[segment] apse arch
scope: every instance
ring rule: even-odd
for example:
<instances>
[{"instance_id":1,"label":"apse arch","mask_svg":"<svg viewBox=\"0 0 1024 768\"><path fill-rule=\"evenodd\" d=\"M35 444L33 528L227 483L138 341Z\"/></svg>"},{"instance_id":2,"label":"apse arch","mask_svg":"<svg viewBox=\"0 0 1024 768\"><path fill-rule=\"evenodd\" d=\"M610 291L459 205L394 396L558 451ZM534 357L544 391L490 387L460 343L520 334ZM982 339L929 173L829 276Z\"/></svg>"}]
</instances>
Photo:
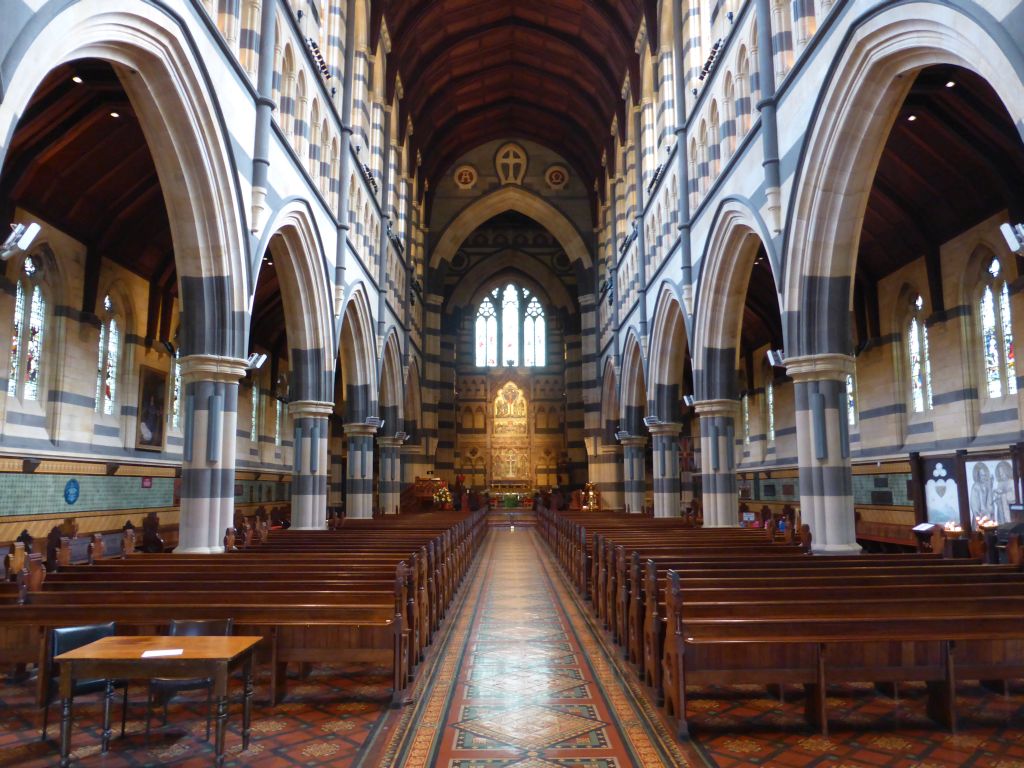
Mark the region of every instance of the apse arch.
<instances>
[{"instance_id":1,"label":"apse arch","mask_svg":"<svg viewBox=\"0 0 1024 768\"><path fill-rule=\"evenodd\" d=\"M816 103L794 176L793 201L787 214L786 264L782 285L785 310L796 324L787 330L787 351L794 356L847 351L836 347L850 344L849 316L861 229L874 177L889 134L916 72L933 65L956 65L977 74L992 87L1017 127L1024 121L1024 86L1017 73L1024 71L1024 55L998 21L974 4L965 8L936 3L921 2L874 10L864 15L849 30Z\"/></svg>"},{"instance_id":2,"label":"apse arch","mask_svg":"<svg viewBox=\"0 0 1024 768\"><path fill-rule=\"evenodd\" d=\"M8 146L22 112L49 71L59 64L90 57L114 64L149 145L168 212L182 304L194 308L183 314L182 345L185 354L211 354L242 358L248 290L250 241L244 232L244 205L226 127L207 71L182 21L141 0L83 0L52 15L38 14L38 26L26 30L3 68L9 84L0 107L0 148ZM32 50L48 51L46 60L28 54Z\"/></svg>"},{"instance_id":3,"label":"apse arch","mask_svg":"<svg viewBox=\"0 0 1024 768\"><path fill-rule=\"evenodd\" d=\"M515 282L528 289L550 307L573 308L573 301L563 282L554 278L542 282L522 270L524 254L511 251L502 255L494 256L482 261L469 270L452 292L450 299L446 303L446 313L452 313L456 308L467 307L476 307L483 298L495 287L510 282Z\"/></svg>"},{"instance_id":4,"label":"apse arch","mask_svg":"<svg viewBox=\"0 0 1024 768\"><path fill-rule=\"evenodd\" d=\"M333 303L321 236L305 201L291 200L276 211L266 227L257 254L269 250L274 256L280 285L290 357L293 400L330 401L334 363L333 344ZM250 311L256 294L255 285L250 300ZM259 281L258 262L253 267Z\"/></svg>"},{"instance_id":5,"label":"apse arch","mask_svg":"<svg viewBox=\"0 0 1024 768\"><path fill-rule=\"evenodd\" d=\"M515 211L529 217L548 230L558 241L571 261L580 261L585 268L591 268L592 264L588 248L574 225L563 213L542 197L515 185L509 185L476 200L460 212L446 227L432 253L429 267L436 268L443 262L451 261L459 247L474 230L494 217L507 211Z\"/></svg>"}]
</instances>

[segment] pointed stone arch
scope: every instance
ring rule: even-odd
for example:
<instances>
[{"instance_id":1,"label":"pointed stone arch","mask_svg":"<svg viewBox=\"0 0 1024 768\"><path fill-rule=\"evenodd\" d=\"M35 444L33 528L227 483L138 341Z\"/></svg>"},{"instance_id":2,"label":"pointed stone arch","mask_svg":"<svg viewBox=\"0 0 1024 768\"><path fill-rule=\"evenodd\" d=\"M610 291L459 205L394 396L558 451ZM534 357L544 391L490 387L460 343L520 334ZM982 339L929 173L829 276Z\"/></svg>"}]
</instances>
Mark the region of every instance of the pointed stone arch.
<instances>
[{"instance_id":1,"label":"pointed stone arch","mask_svg":"<svg viewBox=\"0 0 1024 768\"><path fill-rule=\"evenodd\" d=\"M404 409L405 397L401 347L397 331L393 327L388 333L384 342L380 365L378 402L379 414L384 423L381 434L393 434L404 429Z\"/></svg>"},{"instance_id":2,"label":"pointed stone arch","mask_svg":"<svg viewBox=\"0 0 1024 768\"><path fill-rule=\"evenodd\" d=\"M268 224L257 257L265 250L270 250L274 257L282 296L290 359L290 398L294 400L327 402L331 401L335 356L333 352L333 302L322 238L305 201L291 200L277 210Z\"/></svg>"},{"instance_id":3,"label":"pointed stone arch","mask_svg":"<svg viewBox=\"0 0 1024 768\"><path fill-rule=\"evenodd\" d=\"M953 64L974 72L989 83L1018 127L1024 123L1024 84L1018 74L1024 70L1024 56L1003 26L978 6L956 7L931 3L915 3L912 17L904 6L882 8L865 16L845 40L844 49L835 59L830 82L821 89L795 175L793 202L787 218L786 269L783 283L787 325L787 350L798 356L848 351L851 337L850 316L856 260L864 214L877 166L898 111L918 71L932 65Z\"/></svg>"},{"instance_id":4,"label":"pointed stone arch","mask_svg":"<svg viewBox=\"0 0 1024 768\"><path fill-rule=\"evenodd\" d=\"M744 305L754 260L761 246L768 253L774 275L778 275L771 241L765 234L764 223L747 201L728 197L721 204L712 225L712 233L700 263L693 327L693 350L695 394L698 400L732 399L736 397L736 370Z\"/></svg>"},{"instance_id":5,"label":"pointed stone arch","mask_svg":"<svg viewBox=\"0 0 1024 768\"><path fill-rule=\"evenodd\" d=\"M342 317L339 347L339 365L337 375L341 375L344 388L344 420L348 423L364 423L367 418L377 414L377 384L374 324L365 287L361 284L355 286L347 300Z\"/></svg>"},{"instance_id":6,"label":"pointed stone arch","mask_svg":"<svg viewBox=\"0 0 1024 768\"><path fill-rule=\"evenodd\" d=\"M620 396L620 427L631 435L644 435L643 417L647 412L647 377L642 346L636 332L630 331L622 354L622 376Z\"/></svg>"},{"instance_id":7,"label":"pointed stone arch","mask_svg":"<svg viewBox=\"0 0 1024 768\"><path fill-rule=\"evenodd\" d=\"M660 290L653 321L648 369L650 374L648 397L648 411L663 422L677 422L680 418L680 404L683 394L686 359L690 352L682 306L673 288L665 283Z\"/></svg>"}]
</instances>

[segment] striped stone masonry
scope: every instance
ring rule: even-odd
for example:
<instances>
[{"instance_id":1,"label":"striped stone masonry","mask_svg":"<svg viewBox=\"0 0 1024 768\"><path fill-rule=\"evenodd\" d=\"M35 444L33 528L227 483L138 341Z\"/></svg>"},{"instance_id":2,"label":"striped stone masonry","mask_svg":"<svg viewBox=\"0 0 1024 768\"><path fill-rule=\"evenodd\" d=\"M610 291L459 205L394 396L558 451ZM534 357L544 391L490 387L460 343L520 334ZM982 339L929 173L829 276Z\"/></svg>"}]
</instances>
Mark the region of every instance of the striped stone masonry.
<instances>
[{"instance_id":1,"label":"striped stone masonry","mask_svg":"<svg viewBox=\"0 0 1024 768\"><path fill-rule=\"evenodd\" d=\"M665 423L650 426L653 444L653 496L655 517L677 517L681 515L679 460L679 437L682 425L678 423Z\"/></svg>"},{"instance_id":2,"label":"striped stone masonry","mask_svg":"<svg viewBox=\"0 0 1024 768\"><path fill-rule=\"evenodd\" d=\"M401 450L404 439L396 437L378 437L377 441L380 452L379 505L385 515L398 515L401 497L402 479L401 467L402 463Z\"/></svg>"},{"instance_id":3,"label":"striped stone masonry","mask_svg":"<svg viewBox=\"0 0 1024 768\"><path fill-rule=\"evenodd\" d=\"M601 502L603 507L607 509L623 509L625 505L624 496L622 446L614 444L601 446L597 455L591 457L592 467L592 476L601 494Z\"/></svg>"},{"instance_id":4,"label":"striped stone masonry","mask_svg":"<svg viewBox=\"0 0 1024 768\"><path fill-rule=\"evenodd\" d=\"M373 459L375 426L364 424L346 424L344 428L347 444L346 510L346 517L366 519L373 517Z\"/></svg>"},{"instance_id":5,"label":"striped stone masonry","mask_svg":"<svg viewBox=\"0 0 1024 768\"><path fill-rule=\"evenodd\" d=\"M702 500L704 527L725 527L738 525L738 494L735 467L735 423L741 406L736 399L715 399L696 402L695 409L700 418Z\"/></svg>"},{"instance_id":6,"label":"striped stone masonry","mask_svg":"<svg viewBox=\"0 0 1024 768\"><path fill-rule=\"evenodd\" d=\"M624 490L626 511L633 514L638 514L643 511L645 496L645 449L647 442L647 438L639 436L631 436L620 439L623 449Z\"/></svg>"},{"instance_id":7,"label":"striped stone masonry","mask_svg":"<svg viewBox=\"0 0 1024 768\"><path fill-rule=\"evenodd\" d=\"M317 401L294 401L288 405L294 428L293 476L291 496L292 514L291 522L294 529L313 530L326 528L326 513L329 469L328 450L328 419L334 409L334 403Z\"/></svg>"},{"instance_id":8,"label":"striped stone masonry","mask_svg":"<svg viewBox=\"0 0 1024 768\"><path fill-rule=\"evenodd\" d=\"M210 554L224 551L223 541L227 528L233 525L237 419L239 382L246 372L246 360L210 355L189 355L180 360L184 393L183 452L179 543L175 552L183 554Z\"/></svg>"},{"instance_id":9,"label":"striped stone masonry","mask_svg":"<svg viewBox=\"0 0 1024 768\"><path fill-rule=\"evenodd\" d=\"M417 442L404 444L400 447L401 459L401 466L402 488L412 485L418 477L426 476L428 472L433 470L433 463L425 452L424 439L420 438Z\"/></svg>"},{"instance_id":10,"label":"striped stone masonry","mask_svg":"<svg viewBox=\"0 0 1024 768\"><path fill-rule=\"evenodd\" d=\"M854 372L855 362L851 356L840 354L819 354L791 358L786 361L787 373L793 378L800 488L800 508L802 521L810 525L814 552L841 553L859 552L861 548L856 541L853 489L850 457L848 416L846 402L846 377Z\"/></svg>"}]
</instances>

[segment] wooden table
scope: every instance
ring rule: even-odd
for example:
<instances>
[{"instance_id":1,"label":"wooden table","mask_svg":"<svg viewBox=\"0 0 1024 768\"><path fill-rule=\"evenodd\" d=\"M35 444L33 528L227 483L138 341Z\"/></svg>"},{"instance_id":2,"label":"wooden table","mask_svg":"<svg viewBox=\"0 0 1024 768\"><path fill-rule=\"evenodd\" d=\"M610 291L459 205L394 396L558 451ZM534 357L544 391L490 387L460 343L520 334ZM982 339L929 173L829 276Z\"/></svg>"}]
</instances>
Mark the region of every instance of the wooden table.
<instances>
[{"instance_id":1,"label":"wooden table","mask_svg":"<svg viewBox=\"0 0 1024 768\"><path fill-rule=\"evenodd\" d=\"M60 766L66 768L70 765L71 708L73 680L105 678L107 682L103 712L102 752L106 752L111 737L110 709L114 692L113 679L150 679L158 677L211 678L217 707L215 753L215 765L222 766L224 762L224 737L228 708L228 673L240 663L244 664L243 749L247 749L249 744L253 685L253 652L261 636L110 636L57 656L55 660L60 662L60 692L62 703ZM181 649L182 653L176 655L143 657L145 651Z\"/></svg>"}]
</instances>

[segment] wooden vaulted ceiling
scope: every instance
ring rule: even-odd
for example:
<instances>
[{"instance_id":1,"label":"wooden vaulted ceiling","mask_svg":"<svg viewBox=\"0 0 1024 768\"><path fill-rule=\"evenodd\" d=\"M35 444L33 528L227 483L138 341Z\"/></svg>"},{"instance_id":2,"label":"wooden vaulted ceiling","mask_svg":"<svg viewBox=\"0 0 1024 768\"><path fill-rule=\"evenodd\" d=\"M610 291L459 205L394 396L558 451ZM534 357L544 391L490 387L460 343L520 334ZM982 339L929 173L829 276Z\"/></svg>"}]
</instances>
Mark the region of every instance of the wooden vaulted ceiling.
<instances>
[{"instance_id":1,"label":"wooden vaulted ceiling","mask_svg":"<svg viewBox=\"0 0 1024 768\"><path fill-rule=\"evenodd\" d=\"M94 287L98 259L109 258L152 284L146 337L168 339L173 330L170 299L177 295L177 277L171 232L163 194L147 141L118 75L108 63L96 60L82 60L56 67L40 85L19 121L0 178L0 211L10 221L14 208L22 207L86 245ZM283 355L287 349L279 281L269 253L262 264L253 311L252 345ZM85 295L83 302L95 301L96 297Z\"/></svg>"},{"instance_id":2,"label":"wooden vaulted ceiling","mask_svg":"<svg viewBox=\"0 0 1024 768\"><path fill-rule=\"evenodd\" d=\"M889 135L876 172L865 213L858 256L858 279L872 284L918 258L937 254L939 246L1005 208L1018 220L1024 211L1024 153L1019 134L998 96L984 80L969 71L953 66L937 66L924 69L916 78Z\"/></svg>"},{"instance_id":3,"label":"wooden vaulted ceiling","mask_svg":"<svg viewBox=\"0 0 1024 768\"><path fill-rule=\"evenodd\" d=\"M56 67L41 83L18 123L0 178L0 205L10 210L21 206L82 242L92 257L106 257L176 293L176 284L171 233L163 196L148 144L117 74L109 64L95 60L84 60Z\"/></svg>"},{"instance_id":4,"label":"wooden vaulted ceiling","mask_svg":"<svg viewBox=\"0 0 1024 768\"><path fill-rule=\"evenodd\" d=\"M423 153L425 176L433 182L462 154L487 141L504 137L520 137L534 140L565 156L589 184L598 176L602 151L614 115L621 110L621 86L626 72L637 68L633 44L645 6L643 0L391 0L383 10L394 44L392 55L402 79L407 102L404 107L413 118L417 145Z\"/></svg>"}]
</instances>

